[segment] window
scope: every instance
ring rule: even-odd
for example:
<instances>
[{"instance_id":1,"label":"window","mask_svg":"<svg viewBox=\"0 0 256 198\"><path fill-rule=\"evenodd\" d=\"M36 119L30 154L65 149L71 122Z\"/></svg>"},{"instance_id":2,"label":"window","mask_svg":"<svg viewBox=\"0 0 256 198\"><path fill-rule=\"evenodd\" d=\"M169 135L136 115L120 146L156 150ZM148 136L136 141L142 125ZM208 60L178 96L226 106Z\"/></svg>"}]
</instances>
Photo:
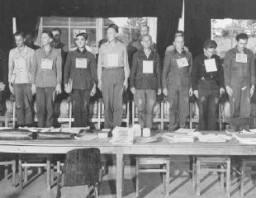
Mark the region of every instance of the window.
<instances>
[{"instance_id":1,"label":"window","mask_svg":"<svg viewBox=\"0 0 256 198\"><path fill-rule=\"evenodd\" d=\"M237 34L242 33L246 33L249 37L248 43L247 46L248 48L255 52L256 34L256 20L246 20L226 19L212 19L211 22L211 32L212 36L210 37L216 41L218 45L217 50L218 56L219 54L222 59L225 55L226 51L232 48L236 45L236 40L235 38Z\"/></svg>"}]
</instances>

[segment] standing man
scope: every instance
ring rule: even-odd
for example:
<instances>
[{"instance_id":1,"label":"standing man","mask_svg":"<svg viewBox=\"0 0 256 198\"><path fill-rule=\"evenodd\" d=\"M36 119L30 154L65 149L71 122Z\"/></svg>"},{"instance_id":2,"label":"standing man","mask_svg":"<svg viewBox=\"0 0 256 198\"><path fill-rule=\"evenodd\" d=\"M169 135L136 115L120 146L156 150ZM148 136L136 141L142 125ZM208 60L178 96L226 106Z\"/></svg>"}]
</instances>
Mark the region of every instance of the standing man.
<instances>
[{"instance_id":1,"label":"standing man","mask_svg":"<svg viewBox=\"0 0 256 198\"><path fill-rule=\"evenodd\" d=\"M37 107L38 125L40 127L53 127L53 115L54 101L57 95L61 93L62 69L61 70L62 64L62 60L60 50L51 47L51 43L53 40L53 36L51 32L44 31L41 36L42 48L36 50L34 57L34 63L32 91L37 93L37 97L36 102Z\"/></svg>"},{"instance_id":2,"label":"standing man","mask_svg":"<svg viewBox=\"0 0 256 198\"><path fill-rule=\"evenodd\" d=\"M128 84L128 79L130 71L129 68L126 46L122 43L117 40L118 30L118 26L112 23L107 30L107 35L108 41L102 45L99 51L98 64L98 80L99 82L98 87L102 90L104 106L105 110L105 121L104 128L113 128L121 125L123 111L122 102L122 96L123 90L127 88Z\"/></svg>"},{"instance_id":3,"label":"standing man","mask_svg":"<svg viewBox=\"0 0 256 198\"><path fill-rule=\"evenodd\" d=\"M227 94L228 93L231 106L231 118L235 118L239 117L242 118L249 118L251 110L250 109L250 97L253 95L255 87L255 60L254 55L252 51L246 48L246 46L248 41L248 37L244 32L236 36L237 46L231 49L226 53L224 61L224 76ZM237 130L239 129L231 124L231 130Z\"/></svg>"},{"instance_id":4,"label":"standing man","mask_svg":"<svg viewBox=\"0 0 256 198\"><path fill-rule=\"evenodd\" d=\"M65 43L64 45L61 41L61 30L58 28L53 28L55 29L51 29L53 30L51 31L53 35L53 40L52 44L53 48L57 49L61 49L63 51L65 50L63 49L65 45Z\"/></svg>"},{"instance_id":5,"label":"standing man","mask_svg":"<svg viewBox=\"0 0 256 198\"><path fill-rule=\"evenodd\" d=\"M75 127L85 127L88 125L89 115L89 102L90 96L93 96L96 92L97 75L96 60L95 56L90 52L86 51L85 45L88 38L87 33L81 33L76 35L76 39L75 44L76 42L77 49L68 53L67 60L65 66L64 81L66 93L70 93L72 90L72 94L74 101L74 109Z\"/></svg>"},{"instance_id":6,"label":"standing man","mask_svg":"<svg viewBox=\"0 0 256 198\"><path fill-rule=\"evenodd\" d=\"M152 128L153 116L154 107L156 102L156 94L161 95L161 85L160 60L159 56L156 52L151 50L152 40L151 35L144 35L141 42L144 49L135 53L133 57L133 62L131 71L130 80L131 91L134 95L135 101L138 111L138 117L141 128Z\"/></svg>"},{"instance_id":7,"label":"standing man","mask_svg":"<svg viewBox=\"0 0 256 198\"><path fill-rule=\"evenodd\" d=\"M192 88L190 88L190 75L192 63L192 57L190 52L184 50L184 36L180 34L175 35L173 44L175 48L173 51L167 51L165 55L164 62L162 78L163 94L168 97L170 105L169 116L169 131L175 131L178 127L182 128L186 128L186 120L189 114L189 95L192 95Z\"/></svg>"},{"instance_id":8,"label":"standing man","mask_svg":"<svg viewBox=\"0 0 256 198\"><path fill-rule=\"evenodd\" d=\"M192 87L194 91L195 96L199 99L199 130L216 130L217 126L217 115L218 111L219 97L225 92L224 85L224 76L223 69L221 63L220 57L214 54L217 47L217 43L213 40L206 40L204 44L204 53L196 57L193 63L192 72L191 77L192 75Z\"/></svg>"},{"instance_id":9,"label":"standing man","mask_svg":"<svg viewBox=\"0 0 256 198\"><path fill-rule=\"evenodd\" d=\"M12 94L15 95L16 106L17 116L17 124L21 127L28 126L33 124L33 109L32 92L31 88L32 78L33 60L34 50L30 48L25 45L25 36L23 32L18 32L14 34L15 43L17 47L11 50L9 54L9 73L8 78L9 84L9 88Z\"/></svg>"},{"instance_id":10,"label":"standing man","mask_svg":"<svg viewBox=\"0 0 256 198\"><path fill-rule=\"evenodd\" d=\"M8 72L7 59L6 55L2 49L0 49L0 116L3 116L5 112L6 109L5 104L5 98L4 93L6 86L8 82Z\"/></svg>"}]
</instances>

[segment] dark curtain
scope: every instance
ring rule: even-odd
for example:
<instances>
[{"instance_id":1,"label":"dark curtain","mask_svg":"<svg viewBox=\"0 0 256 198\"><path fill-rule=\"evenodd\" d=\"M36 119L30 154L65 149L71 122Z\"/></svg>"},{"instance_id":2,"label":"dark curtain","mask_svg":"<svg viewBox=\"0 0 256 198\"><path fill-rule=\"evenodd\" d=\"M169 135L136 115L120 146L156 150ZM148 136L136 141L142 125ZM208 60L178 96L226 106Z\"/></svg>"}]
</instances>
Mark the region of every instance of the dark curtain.
<instances>
[{"instance_id":1,"label":"dark curtain","mask_svg":"<svg viewBox=\"0 0 256 198\"><path fill-rule=\"evenodd\" d=\"M157 49L160 56L163 59L165 52L166 47L172 44L174 38L174 34L177 30L179 21L179 18L160 17L158 17L157 30Z\"/></svg>"},{"instance_id":2,"label":"dark curtain","mask_svg":"<svg viewBox=\"0 0 256 198\"><path fill-rule=\"evenodd\" d=\"M30 17L17 17L16 20L17 26L17 30L20 31L24 32L25 34L30 33L34 38L37 35L39 26L39 22L40 18L36 16L32 16Z\"/></svg>"}]
</instances>

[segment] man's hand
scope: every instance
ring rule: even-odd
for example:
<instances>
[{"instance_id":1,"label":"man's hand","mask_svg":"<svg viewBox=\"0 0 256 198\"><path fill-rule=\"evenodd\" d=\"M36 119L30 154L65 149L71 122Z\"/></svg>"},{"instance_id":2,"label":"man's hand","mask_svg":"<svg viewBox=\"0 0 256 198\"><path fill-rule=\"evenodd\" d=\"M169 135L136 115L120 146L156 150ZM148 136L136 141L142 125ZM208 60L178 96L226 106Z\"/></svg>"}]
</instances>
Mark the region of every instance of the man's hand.
<instances>
[{"instance_id":1,"label":"man's hand","mask_svg":"<svg viewBox=\"0 0 256 198\"><path fill-rule=\"evenodd\" d=\"M136 91L135 87L132 87L131 90L132 94L135 95Z\"/></svg>"},{"instance_id":2,"label":"man's hand","mask_svg":"<svg viewBox=\"0 0 256 198\"><path fill-rule=\"evenodd\" d=\"M90 93L90 96L94 96L96 92L96 85L95 83Z\"/></svg>"},{"instance_id":3,"label":"man's hand","mask_svg":"<svg viewBox=\"0 0 256 198\"><path fill-rule=\"evenodd\" d=\"M160 88L159 88L157 92L157 95L161 95L162 91Z\"/></svg>"},{"instance_id":4,"label":"man's hand","mask_svg":"<svg viewBox=\"0 0 256 198\"><path fill-rule=\"evenodd\" d=\"M198 90L194 90L194 92L193 92L196 98L199 98L199 94Z\"/></svg>"},{"instance_id":5,"label":"man's hand","mask_svg":"<svg viewBox=\"0 0 256 198\"><path fill-rule=\"evenodd\" d=\"M123 88L125 91L128 87L128 79L125 79L123 83Z\"/></svg>"},{"instance_id":6,"label":"man's hand","mask_svg":"<svg viewBox=\"0 0 256 198\"><path fill-rule=\"evenodd\" d=\"M5 84L2 82L0 82L0 91L3 91L5 88Z\"/></svg>"},{"instance_id":7,"label":"man's hand","mask_svg":"<svg viewBox=\"0 0 256 198\"><path fill-rule=\"evenodd\" d=\"M164 96L168 96L168 92L167 88L164 88L163 90L163 94Z\"/></svg>"},{"instance_id":8,"label":"man's hand","mask_svg":"<svg viewBox=\"0 0 256 198\"><path fill-rule=\"evenodd\" d=\"M226 90L227 94L231 97L233 95L233 91L231 87L230 86L226 86Z\"/></svg>"},{"instance_id":9,"label":"man's hand","mask_svg":"<svg viewBox=\"0 0 256 198\"><path fill-rule=\"evenodd\" d=\"M36 86L37 85L33 84L31 86L32 95L36 94Z\"/></svg>"},{"instance_id":10,"label":"man's hand","mask_svg":"<svg viewBox=\"0 0 256 198\"><path fill-rule=\"evenodd\" d=\"M70 84L65 84L64 90L65 88L66 93L70 94L72 92L72 88L71 88Z\"/></svg>"},{"instance_id":11,"label":"man's hand","mask_svg":"<svg viewBox=\"0 0 256 198\"><path fill-rule=\"evenodd\" d=\"M12 84L10 82L9 86L10 92L14 95L15 95L14 92L14 88Z\"/></svg>"},{"instance_id":12,"label":"man's hand","mask_svg":"<svg viewBox=\"0 0 256 198\"><path fill-rule=\"evenodd\" d=\"M251 98L254 93L255 87L256 86L252 85L250 91L250 96Z\"/></svg>"},{"instance_id":13,"label":"man's hand","mask_svg":"<svg viewBox=\"0 0 256 198\"><path fill-rule=\"evenodd\" d=\"M56 92L56 94L60 94L62 91L61 90L61 86L59 82L56 86L55 90Z\"/></svg>"},{"instance_id":14,"label":"man's hand","mask_svg":"<svg viewBox=\"0 0 256 198\"><path fill-rule=\"evenodd\" d=\"M225 90L222 86L220 89L220 96L225 93Z\"/></svg>"}]
</instances>

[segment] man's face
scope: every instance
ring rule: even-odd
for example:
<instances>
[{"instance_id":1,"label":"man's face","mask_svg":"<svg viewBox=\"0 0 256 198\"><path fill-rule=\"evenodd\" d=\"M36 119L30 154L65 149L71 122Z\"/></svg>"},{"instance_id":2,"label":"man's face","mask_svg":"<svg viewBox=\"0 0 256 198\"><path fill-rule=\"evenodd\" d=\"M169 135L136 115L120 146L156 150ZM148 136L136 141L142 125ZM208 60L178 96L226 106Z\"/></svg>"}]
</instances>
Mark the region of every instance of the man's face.
<instances>
[{"instance_id":1,"label":"man's face","mask_svg":"<svg viewBox=\"0 0 256 198\"><path fill-rule=\"evenodd\" d=\"M147 49L151 47L152 43L152 41L150 37L148 36L144 36L142 39L141 43L144 49Z\"/></svg>"},{"instance_id":2,"label":"man's face","mask_svg":"<svg viewBox=\"0 0 256 198\"><path fill-rule=\"evenodd\" d=\"M25 43L30 44L34 43L33 42L33 39L31 35L29 34L27 34L26 37L26 39Z\"/></svg>"},{"instance_id":3,"label":"man's face","mask_svg":"<svg viewBox=\"0 0 256 198\"><path fill-rule=\"evenodd\" d=\"M25 40L26 39L21 36L21 35L17 35L16 37L15 35L15 42L17 47L20 47L24 45Z\"/></svg>"},{"instance_id":4,"label":"man's face","mask_svg":"<svg viewBox=\"0 0 256 198\"><path fill-rule=\"evenodd\" d=\"M206 57L210 58L215 54L216 50L216 48L206 48L208 49L204 49L204 53Z\"/></svg>"},{"instance_id":5,"label":"man's face","mask_svg":"<svg viewBox=\"0 0 256 198\"><path fill-rule=\"evenodd\" d=\"M60 40L60 32L56 30L57 31L52 31L53 36L54 40L54 42L59 42Z\"/></svg>"},{"instance_id":6,"label":"man's face","mask_svg":"<svg viewBox=\"0 0 256 198\"><path fill-rule=\"evenodd\" d=\"M148 35L149 34L149 30L147 26L142 26L140 31L141 35L141 36Z\"/></svg>"},{"instance_id":7,"label":"man's face","mask_svg":"<svg viewBox=\"0 0 256 198\"><path fill-rule=\"evenodd\" d=\"M109 42L110 40L110 42L115 40L117 36L117 33L113 28L109 28L107 31L107 37Z\"/></svg>"},{"instance_id":8,"label":"man's face","mask_svg":"<svg viewBox=\"0 0 256 198\"><path fill-rule=\"evenodd\" d=\"M177 36L174 41L173 44L176 48L178 50L183 50L184 46L184 38L181 36Z\"/></svg>"},{"instance_id":9,"label":"man's face","mask_svg":"<svg viewBox=\"0 0 256 198\"><path fill-rule=\"evenodd\" d=\"M237 46L240 50L244 50L247 44L248 40L249 39L239 39L237 42Z\"/></svg>"},{"instance_id":10,"label":"man's face","mask_svg":"<svg viewBox=\"0 0 256 198\"><path fill-rule=\"evenodd\" d=\"M86 43L86 41L84 37L85 36L80 36L76 37L76 38L75 42L78 48L84 48Z\"/></svg>"},{"instance_id":11,"label":"man's face","mask_svg":"<svg viewBox=\"0 0 256 198\"><path fill-rule=\"evenodd\" d=\"M49 34L43 33L41 36L41 42L42 46L45 46L51 43L52 42L52 38L47 35Z\"/></svg>"}]
</instances>

